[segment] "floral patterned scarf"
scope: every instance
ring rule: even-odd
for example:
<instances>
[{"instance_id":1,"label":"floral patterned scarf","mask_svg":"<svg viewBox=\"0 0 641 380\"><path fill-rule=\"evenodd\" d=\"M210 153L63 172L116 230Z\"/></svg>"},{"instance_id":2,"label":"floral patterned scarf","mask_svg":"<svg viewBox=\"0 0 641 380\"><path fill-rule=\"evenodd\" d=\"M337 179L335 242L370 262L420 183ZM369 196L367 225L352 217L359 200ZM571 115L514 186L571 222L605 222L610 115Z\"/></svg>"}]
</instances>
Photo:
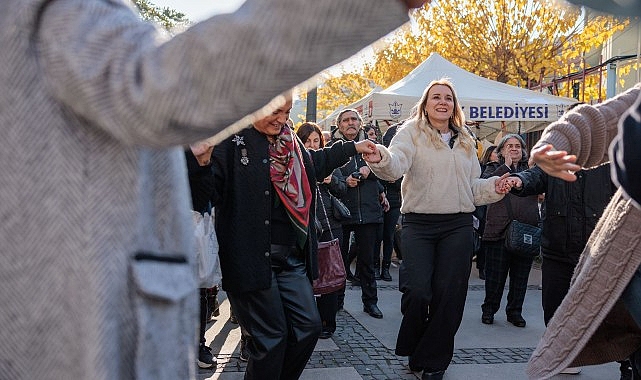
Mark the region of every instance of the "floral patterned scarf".
<instances>
[{"instance_id":1,"label":"floral patterned scarf","mask_svg":"<svg viewBox=\"0 0 641 380\"><path fill-rule=\"evenodd\" d=\"M300 147L289 126L285 125L276 139L275 143L270 145L269 151L270 159L270 178L279 197L285 207L296 232L298 245L302 248L307 240L311 201L312 199L310 186L303 161Z\"/></svg>"}]
</instances>

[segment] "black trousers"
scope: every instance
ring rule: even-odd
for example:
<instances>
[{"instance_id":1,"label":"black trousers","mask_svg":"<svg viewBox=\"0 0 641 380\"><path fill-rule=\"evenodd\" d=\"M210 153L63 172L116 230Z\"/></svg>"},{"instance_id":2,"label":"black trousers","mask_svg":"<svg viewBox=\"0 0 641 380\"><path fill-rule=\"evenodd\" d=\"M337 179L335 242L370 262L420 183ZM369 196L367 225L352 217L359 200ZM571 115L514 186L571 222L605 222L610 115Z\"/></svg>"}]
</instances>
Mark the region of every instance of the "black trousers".
<instances>
[{"instance_id":1,"label":"black trousers","mask_svg":"<svg viewBox=\"0 0 641 380\"><path fill-rule=\"evenodd\" d=\"M399 287L402 293L401 304L402 320L396 344L396 355L409 356L410 366L423 368L428 372L446 370L452 359L454 347L454 338L462 319L468 287L473 246L472 215L465 213L458 214L404 214L402 232L402 241L403 261L400 268Z\"/></svg>"},{"instance_id":2,"label":"black trousers","mask_svg":"<svg viewBox=\"0 0 641 380\"><path fill-rule=\"evenodd\" d=\"M563 262L543 257L541 270L542 278L542 304L544 315L544 321L546 326L568 292L575 265L571 263Z\"/></svg>"},{"instance_id":3,"label":"black trousers","mask_svg":"<svg viewBox=\"0 0 641 380\"><path fill-rule=\"evenodd\" d=\"M376 240L377 230L381 223L371 223L367 224L359 224L343 225L343 234L344 238L341 244L341 252L343 256L346 269L351 265L348 258L350 232L354 231L355 237L355 241L357 252L357 267L356 271L359 275L362 293L362 301L364 305L368 305L377 304L378 300L376 283L373 264L374 258L374 248Z\"/></svg>"},{"instance_id":4,"label":"black trousers","mask_svg":"<svg viewBox=\"0 0 641 380\"><path fill-rule=\"evenodd\" d=\"M519 256L512 254L505 249L503 240L498 241L485 241L486 250L485 273L485 287L486 293L484 302L482 305L482 312L494 315L499 309L508 273L510 278L506 309L507 316L520 316L522 312L522 308L527 288L527 283L533 260L533 258Z\"/></svg>"},{"instance_id":5,"label":"black trousers","mask_svg":"<svg viewBox=\"0 0 641 380\"><path fill-rule=\"evenodd\" d=\"M336 329L336 314L338 310L338 298L341 291L337 291L332 293L322 295L316 298L316 302L322 324L322 330L334 333ZM324 231L320 237L320 241L328 241L334 238L338 238L340 243L342 244L343 237L342 232L342 228L331 229L331 235L329 231Z\"/></svg>"},{"instance_id":6,"label":"black trousers","mask_svg":"<svg viewBox=\"0 0 641 380\"><path fill-rule=\"evenodd\" d=\"M249 358L244 379L249 380L253 379L268 380L293 380L299 378L307 363L317 342L321 329L321 324L311 285L306 273L304 260L298 255L272 245L271 259L272 263L272 279L270 288L242 293L228 292L228 297L236 317L250 339L248 344Z\"/></svg>"}]
</instances>

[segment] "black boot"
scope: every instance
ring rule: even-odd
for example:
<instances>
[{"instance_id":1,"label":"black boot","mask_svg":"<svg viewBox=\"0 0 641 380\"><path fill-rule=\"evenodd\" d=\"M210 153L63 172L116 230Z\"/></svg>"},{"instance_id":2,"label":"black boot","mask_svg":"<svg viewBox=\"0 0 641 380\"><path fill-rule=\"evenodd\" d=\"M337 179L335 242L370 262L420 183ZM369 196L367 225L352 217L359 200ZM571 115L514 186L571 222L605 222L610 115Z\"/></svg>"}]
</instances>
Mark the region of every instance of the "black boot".
<instances>
[{"instance_id":1,"label":"black boot","mask_svg":"<svg viewBox=\"0 0 641 380\"><path fill-rule=\"evenodd\" d=\"M382 267L380 275L380 278L381 280L389 282L393 280L391 275L389 271L390 265L392 263L388 262L383 262L382 265Z\"/></svg>"}]
</instances>

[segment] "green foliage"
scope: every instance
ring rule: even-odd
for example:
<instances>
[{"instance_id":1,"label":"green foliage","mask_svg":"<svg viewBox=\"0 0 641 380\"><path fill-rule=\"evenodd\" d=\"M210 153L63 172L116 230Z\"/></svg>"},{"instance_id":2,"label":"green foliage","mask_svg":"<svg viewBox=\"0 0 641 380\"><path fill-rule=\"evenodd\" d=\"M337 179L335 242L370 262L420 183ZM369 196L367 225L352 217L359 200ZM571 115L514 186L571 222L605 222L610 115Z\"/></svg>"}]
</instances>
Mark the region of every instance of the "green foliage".
<instances>
[{"instance_id":1,"label":"green foliage","mask_svg":"<svg viewBox=\"0 0 641 380\"><path fill-rule=\"evenodd\" d=\"M134 0L135 5L137 6L143 19L149 21L159 24L166 30L171 31L178 26L189 24L189 20L186 17L186 15L182 13L167 7L161 8L147 0Z\"/></svg>"}]
</instances>

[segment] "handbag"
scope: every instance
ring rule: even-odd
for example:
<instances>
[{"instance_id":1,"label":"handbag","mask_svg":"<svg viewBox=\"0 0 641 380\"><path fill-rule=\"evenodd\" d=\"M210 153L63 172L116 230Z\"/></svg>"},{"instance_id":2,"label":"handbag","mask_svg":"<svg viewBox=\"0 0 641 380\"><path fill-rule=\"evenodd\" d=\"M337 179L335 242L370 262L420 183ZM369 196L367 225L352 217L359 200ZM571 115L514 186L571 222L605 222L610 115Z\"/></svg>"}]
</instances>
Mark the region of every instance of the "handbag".
<instances>
[{"instance_id":1,"label":"handbag","mask_svg":"<svg viewBox=\"0 0 641 380\"><path fill-rule=\"evenodd\" d=\"M332 203L333 211L333 215L337 220L342 221L346 221L351 219L351 213L348 207L341 201L336 197L330 194L330 198Z\"/></svg>"},{"instance_id":2,"label":"handbag","mask_svg":"<svg viewBox=\"0 0 641 380\"><path fill-rule=\"evenodd\" d=\"M330 228L331 241L318 242L318 265L319 275L317 279L313 281L313 293L319 295L332 293L345 287L346 281L346 273L341 252L339 238L334 238ZM317 201L320 198L325 218L328 219L325 207L322 201L322 197L317 197ZM319 193L317 188L317 195ZM329 219L327 221L329 226Z\"/></svg>"},{"instance_id":3,"label":"handbag","mask_svg":"<svg viewBox=\"0 0 641 380\"><path fill-rule=\"evenodd\" d=\"M198 285L199 288L210 288L218 284L222 277L218 253L219 247L216 234L214 227L214 212L212 208L212 214L206 213L204 215L196 211L192 211L192 216L194 224L194 241L196 252L197 275Z\"/></svg>"},{"instance_id":4,"label":"handbag","mask_svg":"<svg viewBox=\"0 0 641 380\"><path fill-rule=\"evenodd\" d=\"M509 218L512 220L508 225L505 234L504 245L506 250L516 255L529 258L534 258L540 254L541 236L541 228L514 219L509 199L506 199Z\"/></svg>"}]
</instances>

